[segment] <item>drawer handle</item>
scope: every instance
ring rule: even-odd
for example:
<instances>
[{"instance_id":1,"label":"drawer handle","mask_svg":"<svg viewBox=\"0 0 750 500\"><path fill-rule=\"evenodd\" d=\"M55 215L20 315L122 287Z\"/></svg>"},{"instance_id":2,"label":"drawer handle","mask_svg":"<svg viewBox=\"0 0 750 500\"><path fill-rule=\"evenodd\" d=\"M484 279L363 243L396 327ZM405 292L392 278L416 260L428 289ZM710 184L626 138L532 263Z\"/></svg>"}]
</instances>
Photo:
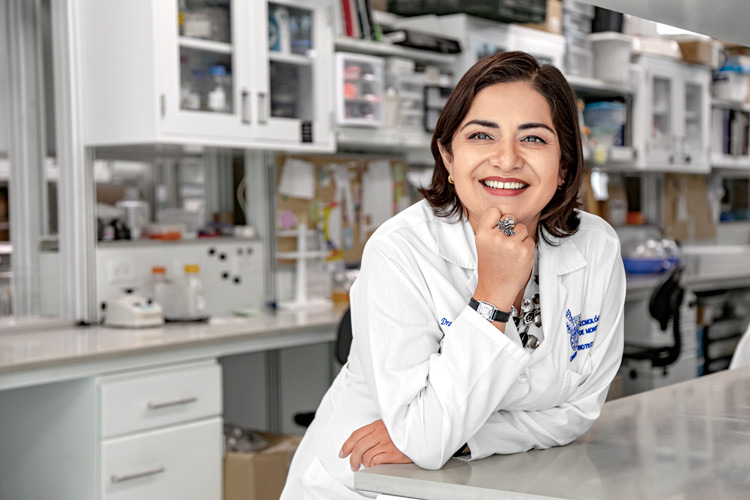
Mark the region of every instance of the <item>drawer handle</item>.
<instances>
[{"instance_id":1,"label":"drawer handle","mask_svg":"<svg viewBox=\"0 0 750 500\"><path fill-rule=\"evenodd\" d=\"M159 474L165 472L165 467L161 466L152 468L127 474L113 474L111 477L111 482L115 484L143 477L148 476Z\"/></svg>"},{"instance_id":2,"label":"drawer handle","mask_svg":"<svg viewBox=\"0 0 750 500\"><path fill-rule=\"evenodd\" d=\"M197 402L197 397L189 397L185 398L158 402L149 402L147 405L150 410L160 409L166 407L183 405L195 402Z\"/></svg>"}]
</instances>

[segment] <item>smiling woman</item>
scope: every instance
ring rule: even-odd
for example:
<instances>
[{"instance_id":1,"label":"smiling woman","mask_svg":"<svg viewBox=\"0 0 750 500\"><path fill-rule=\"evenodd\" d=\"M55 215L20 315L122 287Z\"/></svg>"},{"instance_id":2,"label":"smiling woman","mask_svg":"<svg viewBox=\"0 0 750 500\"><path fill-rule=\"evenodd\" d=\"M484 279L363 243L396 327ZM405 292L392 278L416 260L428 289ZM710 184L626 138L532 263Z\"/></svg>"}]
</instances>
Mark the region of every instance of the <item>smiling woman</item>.
<instances>
[{"instance_id":1,"label":"smiling woman","mask_svg":"<svg viewBox=\"0 0 750 500\"><path fill-rule=\"evenodd\" d=\"M469 70L452 92L438 120L431 148L436 163L432 182L421 201L384 223L366 243L360 273L350 292L353 340L348 360L324 398L294 458L282 498L364 499L353 487L353 471L378 464L413 462L422 468L437 469L456 454L473 461L496 453L512 453L567 444L586 432L598 416L622 355L625 278L617 235L603 219L576 210L576 198L581 179L582 158L574 96L562 73L524 53L512 52L485 58Z\"/></svg>"}]
</instances>

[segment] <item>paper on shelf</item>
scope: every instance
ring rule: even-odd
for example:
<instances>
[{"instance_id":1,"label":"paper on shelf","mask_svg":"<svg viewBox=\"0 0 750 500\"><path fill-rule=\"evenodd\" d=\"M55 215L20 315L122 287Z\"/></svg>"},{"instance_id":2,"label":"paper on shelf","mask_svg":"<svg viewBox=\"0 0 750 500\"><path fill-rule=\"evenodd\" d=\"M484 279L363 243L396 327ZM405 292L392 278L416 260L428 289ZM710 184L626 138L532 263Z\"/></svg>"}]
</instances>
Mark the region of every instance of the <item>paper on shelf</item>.
<instances>
[{"instance_id":1,"label":"paper on shelf","mask_svg":"<svg viewBox=\"0 0 750 500\"><path fill-rule=\"evenodd\" d=\"M390 161L386 159L369 161L366 170L362 176L362 204L360 228L360 242L366 241L369 232L373 230L393 216L393 181Z\"/></svg>"},{"instance_id":2,"label":"paper on shelf","mask_svg":"<svg viewBox=\"0 0 750 500\"><path fill-rule=\"evenodd\" d=\"M279 194L285 196L310 200L314 199L315 191L315 169L314 164L301 160L293 158L287 158L283 166L278 189Z\"/></svg>"}]
</instances>

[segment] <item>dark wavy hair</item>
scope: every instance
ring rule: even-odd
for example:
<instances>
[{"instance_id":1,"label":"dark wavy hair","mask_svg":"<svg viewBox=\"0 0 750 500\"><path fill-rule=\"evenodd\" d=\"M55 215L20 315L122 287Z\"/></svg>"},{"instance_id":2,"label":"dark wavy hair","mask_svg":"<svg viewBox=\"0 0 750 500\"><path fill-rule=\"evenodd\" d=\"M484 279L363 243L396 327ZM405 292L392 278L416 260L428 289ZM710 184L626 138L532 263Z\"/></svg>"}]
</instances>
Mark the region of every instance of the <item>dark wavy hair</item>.
<instances>
[{"instance_id":1,"label":"dark wavy hair","mask_svg":"<svg viewBox=\"0 0 750 500\"><path fill-rule=\"evenodd\" d=\"M450 156L454 136L469 110L476 95L483 89L494 84L513 82L529 82L534 89L545 98L550 108L554 126L558 136L561 150L561 167L565 172L565 182L541 212L537 233L547 239L541 231L541 226L552 236L562 238L572 235L577 231L580 221L575 210L578 206L578 193L582 180L583 158L575 94L561 72L552 65L538 63L534 57L524 52L514 51L495 55L482 59L467 71L450 95L438 119L431 143L431 151L436 162L430 186L420 191L430 204L436 216L447 218L464 218L465 212L454 186L448 182L448 172L440 155L439 143Z\"/></svg>"}]
</instances>

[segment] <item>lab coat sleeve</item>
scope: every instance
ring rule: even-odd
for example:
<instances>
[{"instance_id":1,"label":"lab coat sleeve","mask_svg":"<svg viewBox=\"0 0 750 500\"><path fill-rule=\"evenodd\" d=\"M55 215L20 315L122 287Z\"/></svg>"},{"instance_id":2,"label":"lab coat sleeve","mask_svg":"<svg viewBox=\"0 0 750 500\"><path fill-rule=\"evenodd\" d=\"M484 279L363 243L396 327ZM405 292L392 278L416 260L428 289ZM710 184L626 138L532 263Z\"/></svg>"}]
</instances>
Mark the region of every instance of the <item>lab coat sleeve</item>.
<instances>
[{"instance_id":1,"label":"lab coat sleeve","mask_svg":"<svg viewBox=\"0 0 750 500\"><path fill-rule=\"evenodd\" d=\"M567 399L556 407L535 411L495 411L475 435L467 441L471 451L471 460L487 457L492 454L507 454L525 451L534 448L539 449L568 444L586 432L599 416L611 382L620 366L623 351L624 333L623 319L626 288L624 269L618 251L609 270L602 270L601 276L612 276L606 288L600 316L601 320L595 341L590 353L591 372L578 380L579 384ZM580 375L569 371L565 376L575 381Z\"/></svg>"},{"instance_id":2,"label":"lab coat sleeve","mask_svg":"<svg viewBox=\"0 0 750 500\"><path fill-rule=\"evenodd\" d=\"M363 256L362 269L351 291L353 326L356 346L370 393L395 446L422 468L439 469L487 420L529 360L529 355L466 305L446 329L444 337L431 294L440 290L430 290L420 270L419 256L391 242L371 239Z\"/></svg>"}]
</instances>

